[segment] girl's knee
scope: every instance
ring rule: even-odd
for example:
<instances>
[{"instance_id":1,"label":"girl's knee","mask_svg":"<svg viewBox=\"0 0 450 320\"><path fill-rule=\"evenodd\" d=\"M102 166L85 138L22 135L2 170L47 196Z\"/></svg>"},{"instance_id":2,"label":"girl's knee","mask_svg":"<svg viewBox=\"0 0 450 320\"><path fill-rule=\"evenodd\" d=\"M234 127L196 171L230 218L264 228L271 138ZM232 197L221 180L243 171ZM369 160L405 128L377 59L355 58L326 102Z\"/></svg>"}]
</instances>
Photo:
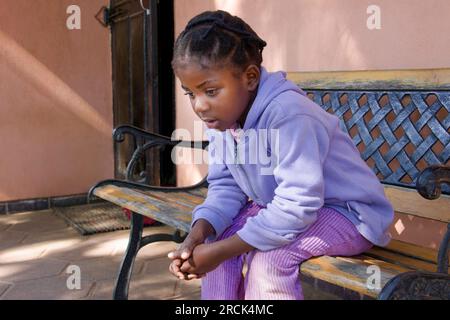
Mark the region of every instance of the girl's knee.
<instances>
[{"instance_id":1,"label":"girl's knee","mask_svg":"<svg viewBox=\"0 0 450 320\"><path fill-rule=\"evenodd\" d=\"M373 244L362 236L358 235L345 243L338 245L332 247L327 254L335 256L339 255L346 256L352 256L361 254L367 251L374 246Z\"/></svg>"}]
</instances>

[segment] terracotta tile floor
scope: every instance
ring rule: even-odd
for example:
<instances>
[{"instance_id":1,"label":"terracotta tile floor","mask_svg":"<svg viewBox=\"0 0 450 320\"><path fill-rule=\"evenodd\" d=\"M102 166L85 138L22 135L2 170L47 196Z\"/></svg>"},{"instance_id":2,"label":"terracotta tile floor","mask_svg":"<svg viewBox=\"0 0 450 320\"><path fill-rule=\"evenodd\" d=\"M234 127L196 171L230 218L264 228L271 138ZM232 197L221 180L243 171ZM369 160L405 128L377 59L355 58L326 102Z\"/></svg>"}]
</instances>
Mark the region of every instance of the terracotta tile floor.
<instances>
[{"instance_id":1,"label":"terracotta tile floor","mask_svg":"<svg viewBox=\"0 0 450 320\"><path fill-rule=\"evenodd\" d=\"M103 233L87 236L82 236L49 209L44 211L26 212L0 216L0 300L47 299L111 299L117 272L128 241L128 230ZM176 243L158 242L144 247L137 256L129 292L129 299L183 299L195 300L200 299L200 280L186 281L178 280L168 272L169 261L166 257L168 252L176 247ZM338 297L325 292L320 292L305 283L302 288L306 299L338 299ZM73 266L78 267L80 272L80 289L69 289L71 281ZM172 233L174 229L164 226L144 228L144 234L165 233Z\"/></svg>"},{"instance_id":2,"label":"terracotta tile floor","mask_svg":"<svg viewBox=\"0 0 450 320\"><path fill-rule=\"evenodd\" d=\"M111 299L115 280L120 263L128 241L128 230L104 233L88 236L82 236L54 214L52 210L45 210L0 216L0 300L19 299ZM200 280L186 282L179 280L169 274L168 269L169 261L166 257L167 253L175 248L175 243L158 242L144 247L137 257L130 287L129 299L200 299ZM69 289L67 284L72 274L69 267L75 265L80 269L80 289ZM145 234L173 232L170 227L145 227Z\"/></svg>"}]
</instances>

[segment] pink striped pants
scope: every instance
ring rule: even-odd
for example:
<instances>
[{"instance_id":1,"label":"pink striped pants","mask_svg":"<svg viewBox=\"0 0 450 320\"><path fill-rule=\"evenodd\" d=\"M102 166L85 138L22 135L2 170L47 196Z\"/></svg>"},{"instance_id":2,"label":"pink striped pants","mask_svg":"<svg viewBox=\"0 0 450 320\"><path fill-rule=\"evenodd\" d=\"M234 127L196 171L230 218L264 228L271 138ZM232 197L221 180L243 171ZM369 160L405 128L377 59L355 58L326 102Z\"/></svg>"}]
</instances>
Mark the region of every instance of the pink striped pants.
<instances>
[{"instance_id":1,"label":"pink striped pants","mask_svg":"<svg viewBox=\"0 0 450 320\"><path fill-rule=\"evenodd\" d=\"M340 213L331 208L323 207L318 211L317 220L307 231L301 234L292 242L282 247L267 251L253 250L246 254L235 257L224 262L215 269L202 278L201 296L203 300L279 300L284 299L303 300L303 294L299 279L299 265L304 261L314 256L331 255L351 256L359 254L369 249L373 244L364 238L350 221ZM235 234L245 223L248 217L256 215L262 207L253 202L248 202L234 219L232 224L216 240L225 239ZM243 264L247 262L247 273L244 280L243 271Z\"/></svg>"}]
</instances>

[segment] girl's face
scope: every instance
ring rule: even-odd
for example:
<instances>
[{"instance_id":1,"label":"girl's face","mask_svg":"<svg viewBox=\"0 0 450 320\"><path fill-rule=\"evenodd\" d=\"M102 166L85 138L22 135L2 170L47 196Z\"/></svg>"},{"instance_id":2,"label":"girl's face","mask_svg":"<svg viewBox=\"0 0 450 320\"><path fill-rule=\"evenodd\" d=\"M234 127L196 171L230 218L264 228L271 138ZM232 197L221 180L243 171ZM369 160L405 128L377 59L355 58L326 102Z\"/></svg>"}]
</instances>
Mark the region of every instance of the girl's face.
<instances>
[{"instance_id":1,"label":"girl's face","mask_svg":"<svg viewBox=\"0 0 450 320\"><path fill-rule=\"evenodd\" d=\"M258 67L254 65L249 66L245 71L239 74L227 68L206 68L202 67L197 63L185 63L174 70L176 75L180 80L186 95L188 95L193 109L197 116L205 123L208 128L213 128L217 130L224 131L229 128L238 121L243 125L246 117L256 95L256 90L258 86L260 73Z\"/></svg>"}]
</instances>

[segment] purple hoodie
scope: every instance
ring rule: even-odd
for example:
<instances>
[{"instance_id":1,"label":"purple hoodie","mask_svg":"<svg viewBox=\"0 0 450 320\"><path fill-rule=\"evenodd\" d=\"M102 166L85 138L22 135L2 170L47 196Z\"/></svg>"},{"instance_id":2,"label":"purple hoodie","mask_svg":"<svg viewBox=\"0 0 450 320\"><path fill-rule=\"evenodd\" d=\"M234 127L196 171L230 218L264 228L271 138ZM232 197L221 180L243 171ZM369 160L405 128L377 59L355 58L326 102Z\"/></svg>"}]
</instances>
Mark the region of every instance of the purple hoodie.
<instances>
[{"instance_id":1,"label":"purple hoodie","mask_svg":"<svg viewBox=\"0 0 450 320\"><path fill-rule=\"evenodd\" d=\"M346 216L366 239L379 246L386 246L391 239L387 231L394 218L393 208L385 196L383 187L376 176L363 160L348 134L340 128L338 117L328 113L310 99L292 82L287 80L284 72L269 73L261 66L261 78L257 94L246 119L241 138L237 144L229 130L222 132L212 129L205 131L210 142L209 151L208 193L205 201L193 210L193 223L200 218L210 221L218 237L231 224L233 219L249 199L265 207L254 217L249 218L243 228L237 232L240 238L257 249L264 251L284 246L293 240L316 221L318 209L323 206L332 207Z\"/></svg>"}]
</instances>

